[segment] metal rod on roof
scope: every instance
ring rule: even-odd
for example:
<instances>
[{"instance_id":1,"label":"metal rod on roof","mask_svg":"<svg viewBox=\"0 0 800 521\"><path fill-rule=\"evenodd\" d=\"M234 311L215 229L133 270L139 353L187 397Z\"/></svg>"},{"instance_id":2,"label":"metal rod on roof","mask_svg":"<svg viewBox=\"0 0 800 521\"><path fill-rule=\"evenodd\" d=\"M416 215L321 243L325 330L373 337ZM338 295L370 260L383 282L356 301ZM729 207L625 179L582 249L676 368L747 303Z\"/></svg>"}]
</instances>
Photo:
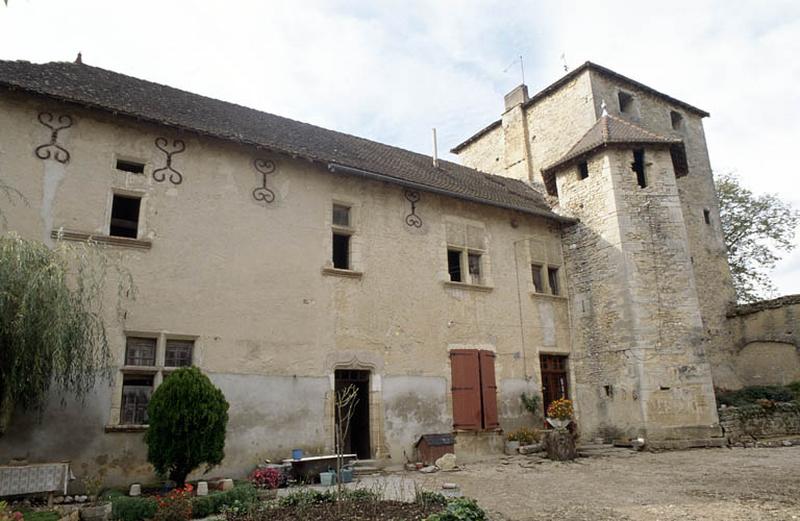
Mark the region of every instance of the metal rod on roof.
<instances>
[{"instance_id":1,"label":"metal rod on roof","mask_svg":"<svg viewBox=\"0 0 800 521\"><path fill-rule=\"evenodd\" d=\"M432 128L433 146L433 153L432 158L434 168L438 168L438 151L436 127Z\"/></svg>"}]
</instances>

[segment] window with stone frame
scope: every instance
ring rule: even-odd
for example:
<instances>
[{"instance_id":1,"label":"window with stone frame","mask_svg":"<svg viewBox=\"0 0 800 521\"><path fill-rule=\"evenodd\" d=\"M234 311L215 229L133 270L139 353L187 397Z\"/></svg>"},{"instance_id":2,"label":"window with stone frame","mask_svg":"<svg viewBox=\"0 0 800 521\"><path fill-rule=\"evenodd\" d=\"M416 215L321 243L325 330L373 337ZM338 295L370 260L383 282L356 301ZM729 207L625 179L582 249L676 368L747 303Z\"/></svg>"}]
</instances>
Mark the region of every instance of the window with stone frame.
<instances>
[{"instance_id":1,"label":"window with stone frame","mask_svg":"<svg viewBox=\"0 0 800 521\"><path fill-rule=\"evenodd\" d=\"M543 275L542 275L544 267L542 264L533 263L532 265L531 263L532 280L535 293L544 293L545 287L544 289Z\"/></svg>"},{"instance_id":2,"label":"window with stone frame","mask_svg":"<svg viewBox=\"0 0 800 521\"><path fill-rule=\"evenodd\" d=\"M451 282L459 282L474 285L485 285L489 284L485 228L475 223L451 220L445 222L446 228L448 274Z\"/></svg>"},{"instance_id":3,"label":"window with stone frame","mask_svg":"<svg viewBox=\"0 0 800 521\"><path fill-rule=\"evenodd\" d=\"M131 334L126 337L124 363L121 369L121 395L118 424L125 426L147 426L146 410L151 396L159 384L176 368L190 366L194 363L194 352L195 340L188 338L177 338L164 334L153 333L151 337L146 334Z\"/></svg>"},{"instance_id":4,"label":"window with stone frame","mask_svg":"<svg viewBox=\"0 0 800 521\"><path fill-rule=\"evenodd\" d=\"M563 264L560 241L532 238L528 241L531 270L530 288L532 294L546 294L558 296L563 296L563 291L561 284L561 268Z\"/></svg>"},{"instance_id":5,"label":"window with stone frame","mask_svg":"<svg viewBox=\"0 0 800 521\"><path fill-rule=\"evenodd\" d=\"M332 246L331 261L334 268L344 270L352 270L351 239L354 232L352 224L352 207L348 205L337 203L333 203L332 208Z\"/></svg>"}]
</instances>

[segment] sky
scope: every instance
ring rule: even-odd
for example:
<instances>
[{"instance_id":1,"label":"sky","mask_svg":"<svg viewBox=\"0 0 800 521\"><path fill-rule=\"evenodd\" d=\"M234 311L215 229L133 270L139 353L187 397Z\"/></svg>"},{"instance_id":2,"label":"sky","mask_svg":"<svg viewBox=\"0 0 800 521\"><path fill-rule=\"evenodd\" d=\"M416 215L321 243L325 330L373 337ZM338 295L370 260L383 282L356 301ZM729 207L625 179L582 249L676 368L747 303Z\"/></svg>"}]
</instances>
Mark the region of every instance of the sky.
<instances>
[{"instance_id":1,"label":"sky","mask_svg":"<svg viewBox=\"0 0 800 521\"><path fill-rule=\"evenodd\" d=\"M0 59L22 59L35 62L72 61L80 50L86 63L428 154L431 150L431 127L437 128L441 154L500 116L504 95L522 81L517 57L523 56L525 81L533 94L585 60L594 61L711 113L704 126L714 172L736 172L744 185L757 193L774 192L800 209L800 171L794 147L800 142L800 0L645 1L518 1L495 2L464 0L279 1L81 0L9 0L6 7L0 6ZM799 247L779 263L772 276L781 294L800 293L800 251Z\"/></svg>"}]
</instances>

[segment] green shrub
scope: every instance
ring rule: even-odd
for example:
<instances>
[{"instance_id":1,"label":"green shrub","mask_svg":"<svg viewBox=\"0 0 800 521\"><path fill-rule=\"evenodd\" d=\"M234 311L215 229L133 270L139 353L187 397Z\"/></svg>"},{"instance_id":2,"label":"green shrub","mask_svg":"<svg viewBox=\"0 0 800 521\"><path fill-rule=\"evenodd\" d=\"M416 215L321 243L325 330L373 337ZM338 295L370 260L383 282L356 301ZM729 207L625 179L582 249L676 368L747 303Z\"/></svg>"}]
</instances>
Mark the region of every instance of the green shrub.
<instances>
[{"instance_id":1,"label":"green shrub","mask_svg":"<svg viewBox=\"0 0 800 521\"><path fill-rule=\"evenodd\" d=\"M443 512L429 516L426 521L487 521L488 519L485 512L480 508L475 500L467 498L456 498L449 502L446 508Z\"/></svg>"},{"instance_id":2,"label":"green shrub","mask_svg":"<svg viewBox=\"0 0 800 521\"><path fill-rule=\"evenodd\" d=\"M443 507L448 504L448 499L443 495L439 493L420 489L415 489L415 503L426 507L433 506Z\"/></svg>"},{"instance_id":3,"label":"green shrub","mask_svg":"<svg viewBox=\"0 0 800 521\"><path fill-rule=\"evenodd\" d=\"M753 386L734 391L718 391L716 396L718 405L722 405L738 407L749 405L757 404L759 400L770 400L776 402L788 402L795 399L795 395L789 388L781 386Z\"/></svg>"},{"instance_id":4,"label":"green shrub","mask_svg":"<svg viewBox=\"0 0 800 521\"><path fill-rule=\"evenodd\" d=\"M786 387L794 396L794 400L800 402L800 381L796 381L787 385Z\"/></svg>"},{"instance_id":5,"label":"green shrub","mask_svg":"<svg viewBox=\"0 0 800 521\"><path fill-rule=\"evenodd\" d=\"M221 513L225 507L234 507L237 503L241 505L249 505L257 502L257 493L254 487L248 483L245 483L227 491L219 492L213 492L206 496L200 496L192 498L192 518L202 518Z\"/></svg>"},{"instance_id":6,"label":"green shrub","mask_svg":"<svg viewBox=\"0 0 800 521\"><path fill-rule=\"evenodd\" d=\"M315 490L301 490L280 498L278 499L279 506L284 507L305 507L317 504L335 502L335 495L333 491L320 492Z\"/></svg>"},{"instance_id":7,"label":"green shrub","mask_svg":"<svg viewBox=\"0 0 800 521\"><path fill-rule=\"evenodd\" d=\"M112 518L122 521L141 521L153 518L157 510L157 503L154 498L142 497L133 497L119 496L111 499L112 505Z\"/></svg>"},{"instance_id":8,"label":"green shrub","mask_svg":"<svg viewBox=\"0 0 800 521\"><path fill-rule=\"evenodd\" d=\"M187 474L205 462L209 467L219 464L224 457L225 434L228 418L228 404L221 390L213 385L211 381L195 367L180 368L170 374L154 392L148 405L148 428L145 434L145 441L148 446L148 460L159 474L166 475L179 486L183 486Z\"/></svg>"}]
</instances>

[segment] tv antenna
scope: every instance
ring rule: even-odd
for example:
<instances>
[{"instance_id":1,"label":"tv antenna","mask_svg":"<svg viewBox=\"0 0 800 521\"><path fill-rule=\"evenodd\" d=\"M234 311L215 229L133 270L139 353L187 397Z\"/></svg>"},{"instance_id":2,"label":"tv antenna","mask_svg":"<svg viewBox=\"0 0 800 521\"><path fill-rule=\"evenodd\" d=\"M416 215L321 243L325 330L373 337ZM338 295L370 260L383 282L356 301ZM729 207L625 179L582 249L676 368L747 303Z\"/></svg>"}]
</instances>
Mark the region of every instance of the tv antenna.
<instances>
[{"instance_id":1,"label":"tv antenna","mask_svg":"<svg viewBox=\"0 0 800 521\"><path fill-rule=\"evenodd\" d=\"M565 53L562 53L561 55L561 59L563 66L565 72L567 72L569 70L566 59Z\"/></svg>"},{"instance_id":2,"label":"tv antenna","mask_svg":"<svg viewBox=\"0 0 800 521\"><path fill-rule=\"evenodd\" d=\"M526 83L525 82L524 73L524 68L523 57L521 54L518 58L513 60L503 71L503 73L507 73L518 61L520 67L522 84Z\"/></svg>"}]
</instances>

